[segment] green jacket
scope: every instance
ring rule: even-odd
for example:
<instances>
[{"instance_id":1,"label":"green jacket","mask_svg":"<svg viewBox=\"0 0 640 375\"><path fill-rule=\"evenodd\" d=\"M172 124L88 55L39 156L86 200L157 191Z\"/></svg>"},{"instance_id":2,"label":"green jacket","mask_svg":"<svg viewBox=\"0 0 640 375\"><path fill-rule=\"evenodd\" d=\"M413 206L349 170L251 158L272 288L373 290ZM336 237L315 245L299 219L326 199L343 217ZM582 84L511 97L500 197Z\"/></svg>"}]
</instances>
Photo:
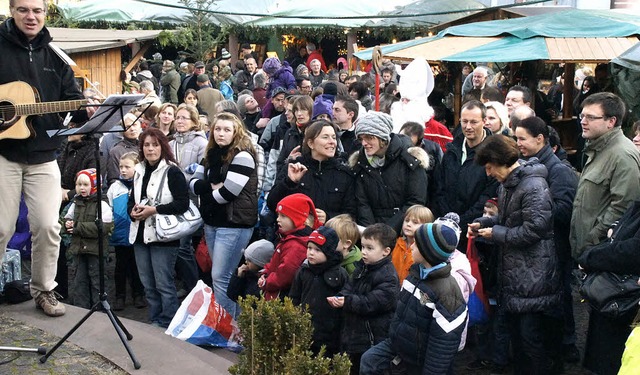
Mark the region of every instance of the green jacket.
<instances>
[{"instance_id":1,"label":"green jacket","mask_svg":"<svg viewBox=\"0 0 640 375\"><path fill-rule=\"evenodd\" d=\"M640 154L631 141L625 137L620 127L615 128L596 139L588 142L585 148L585 156L589 158L584 167L578 185L572 213L570 237L573 258L577 259L587 247L597 244L606 238L606 232L613 223L620 218L632 202L640 198Z\"/></svg>"},{"instance_id":2,"label":"green jacket","mask_svg":"<svg viewBox=\"0 0 640 375\"><path fill-rule=\"evenodd\" d=\"M88 198L84 198L77 196L74 201L73 219L74 223L70 247L67 251L72 255L84 254L95 255L99 255L98 240L98 229L95 221L97 214L97 201L95 195ZM104 222L103 227L103 249L106 256L108 251L108 237L111 232L113 226L113 222ZM104 210L111 210L107 203L102 206L103 212L103 221L106 216Z\"/></svg>"},{"instance_id":3,"label":"green jacket","mask_svg":"<svg viewBox=\"0 0 640 375\"><path fill-rule=\"evenodd\" d=\"M342 261L341 265L347 272L350 277L355 269L355 265L358 261L362 259L362 255L360 249L354 245L351 249L347 256Z\"/></svg>"}]
</instances>

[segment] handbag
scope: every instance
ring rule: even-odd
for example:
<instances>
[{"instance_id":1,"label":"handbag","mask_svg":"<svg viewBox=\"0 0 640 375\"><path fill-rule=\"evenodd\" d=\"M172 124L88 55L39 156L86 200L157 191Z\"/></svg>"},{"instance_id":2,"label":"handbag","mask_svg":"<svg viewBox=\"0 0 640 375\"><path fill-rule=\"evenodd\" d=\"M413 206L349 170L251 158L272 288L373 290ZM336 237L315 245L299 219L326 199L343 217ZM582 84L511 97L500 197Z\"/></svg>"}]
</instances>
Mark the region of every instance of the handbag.
<instances>
[{"instance_id":1,"label":"handbag","mask_svg":"<svg viewBox=\"0 0 640 375\"><path fill-rule=\"evenodd\" d=\"M203 224L203 220L199 211L195 204L190 200L188 209L183 213L178 215L170 214L155 214L155 221L156 236L160 242L169 242L177 240L192 234ZM165 171L161 179L159 187L154 204L159 203L169 167Z\"/></svg>"},{"instance_id":2,"label":"handbag","mask_svg":"<svg viewBox=\"0 0 640 375\"><path fill-rule=\"evenodd\" d=\"M640 285L638 285L639 276L635 275L621 275L607 271L595 271L597 272L588 273L583 280L579 290L580 293L593 309L610 318L617 318L636 310L640 301Z\"/></svg>"}]
</instances>

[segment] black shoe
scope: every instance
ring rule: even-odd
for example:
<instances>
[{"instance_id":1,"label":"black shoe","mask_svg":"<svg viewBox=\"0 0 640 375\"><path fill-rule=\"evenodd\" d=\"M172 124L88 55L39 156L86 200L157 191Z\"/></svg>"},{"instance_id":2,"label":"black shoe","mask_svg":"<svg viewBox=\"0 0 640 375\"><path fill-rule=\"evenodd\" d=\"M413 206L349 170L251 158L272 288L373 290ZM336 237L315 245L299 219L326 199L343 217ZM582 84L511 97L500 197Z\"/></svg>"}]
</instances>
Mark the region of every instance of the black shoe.
<instances>
[{"instance_id":1,"label":"black shoe","mask_svg":"<svg viewBox=\"0 0 640 375\"><path fill-rule=\"evenodd\" d=\"M492 367L494 365L489 361L478 359L474 361L468 364L467 363L466 369L469 370L479 370L488 369Z\"/></svg>"},{"instance_id":2,"label":"black shoe","mask_svg":"<svg viewBox=\"0 0 640 375\"><path fill-rule=\"evenodd\" d=\"M563 352L563 356L565 361L569 363L576 363L580 361L580 353L578 349L575 344L570 344L568 345L564 345Z\"/></svg>"}]
</instances>

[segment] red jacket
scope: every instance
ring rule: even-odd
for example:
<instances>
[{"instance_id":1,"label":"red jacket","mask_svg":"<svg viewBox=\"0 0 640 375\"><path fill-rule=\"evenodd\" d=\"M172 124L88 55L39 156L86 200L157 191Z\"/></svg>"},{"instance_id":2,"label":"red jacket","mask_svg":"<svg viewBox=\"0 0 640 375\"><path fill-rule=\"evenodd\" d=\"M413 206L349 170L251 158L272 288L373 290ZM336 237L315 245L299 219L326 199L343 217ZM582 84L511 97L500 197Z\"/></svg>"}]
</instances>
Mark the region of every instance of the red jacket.
<instances>
[{"instance_id":1,"label":"red jacket","mask_svg":"<svg viewBox=\"0 0 640 375\"><path fill-rule=\"evenodd\" d=\"M451 133L446 126L437 121L433 117L427 122L425 124L424 139L430 140L435 142L439 144L444 152L446 152L446 144L453 141L453 137Z\"/></svg>"},{"instance_id":2,"label":"red jacket","mask_svg":"<svg viewBox=\"0 0 640 375\"><path fill-rule=\"evenodd\" d=\"M264 267L264 274L266 277L266 282L263 288L265 299L269 300L277 298L282 294L287 295L298 270L306 258L307 248L308 236L301 236L300 231L287 235L279 242L271 259Z\"/></svg>"}]
</instances>

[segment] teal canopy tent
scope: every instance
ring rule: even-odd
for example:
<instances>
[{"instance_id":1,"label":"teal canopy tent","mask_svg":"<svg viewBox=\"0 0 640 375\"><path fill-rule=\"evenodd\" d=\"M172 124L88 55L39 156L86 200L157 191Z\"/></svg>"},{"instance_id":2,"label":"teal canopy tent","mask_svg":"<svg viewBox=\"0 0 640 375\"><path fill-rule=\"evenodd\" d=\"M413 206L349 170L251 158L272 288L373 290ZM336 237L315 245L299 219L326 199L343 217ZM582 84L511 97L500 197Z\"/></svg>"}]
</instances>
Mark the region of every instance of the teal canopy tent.
<instances>
[{"instance_id":1,"label":"teal canopy tent","mask_svg":"<svg viewBox=\"0 0 640 375\"><path fill-rule=\"evenodd\" d=\"M417 57L422 57L430 61L481 61L504 62L533 60L587 62L608 62L638 42L640 31L640 20L635 16L614 11L584 10L571 10L520 18L472 23L447 28L434 37L408 41L382 47L383 55L400 60L412 60ZM371 59L372 47L355 53L356 57L367 60Z\"/></svg>"}]
</instances>

